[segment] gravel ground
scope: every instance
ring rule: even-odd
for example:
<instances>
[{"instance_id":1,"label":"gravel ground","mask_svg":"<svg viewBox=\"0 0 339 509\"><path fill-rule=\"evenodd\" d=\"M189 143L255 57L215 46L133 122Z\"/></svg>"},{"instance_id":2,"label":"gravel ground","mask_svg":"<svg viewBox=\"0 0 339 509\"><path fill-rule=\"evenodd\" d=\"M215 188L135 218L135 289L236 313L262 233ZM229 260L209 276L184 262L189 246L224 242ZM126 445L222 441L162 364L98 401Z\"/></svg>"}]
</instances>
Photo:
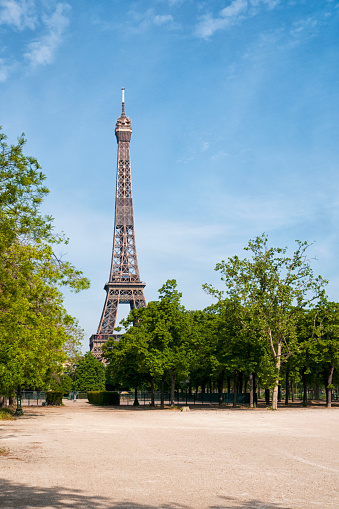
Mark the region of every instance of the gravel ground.
<instances>
[{"instance_id":1,"label":"gravel ground","mask_svg":"<svg viewBox=\"0 0 339 509\"><path fill-rule=\"evenodd\" d=\"M14 421L0 421L0 508L115 509L226 509L231 508L252 509L338 509L339 439L338 428L339 408L298 408L284 409L274 412L264 409L193 409L189 412L126 407L117 409L93 407L83 401L69 402L64 407L26 408L24 416Z\"/></svg>"}]
</instances>

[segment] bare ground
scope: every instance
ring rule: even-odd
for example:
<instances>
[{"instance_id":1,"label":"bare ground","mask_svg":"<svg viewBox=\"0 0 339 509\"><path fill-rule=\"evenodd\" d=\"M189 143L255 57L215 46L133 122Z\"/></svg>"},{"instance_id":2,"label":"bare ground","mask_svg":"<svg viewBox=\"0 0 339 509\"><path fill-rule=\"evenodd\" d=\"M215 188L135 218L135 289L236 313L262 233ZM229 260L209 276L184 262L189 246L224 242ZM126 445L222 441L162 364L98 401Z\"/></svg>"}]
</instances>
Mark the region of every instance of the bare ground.
<instances>
[{"instance_id":1,"label":"bare ground","mask_svg":"<svg viewBox=\"0 0 339 509\"><path fill-rule=\"evenodd\" d=\"M275 412L264 409L194 409L190 411L135 409L128 407L119 409L94 407L82 401L68 402L65 407L27 408L24 416L14 421L0 421L0 508L89 509L271 509L338 509L339 455L339 408L285 408Z\"/></svg>"}]
</instances>

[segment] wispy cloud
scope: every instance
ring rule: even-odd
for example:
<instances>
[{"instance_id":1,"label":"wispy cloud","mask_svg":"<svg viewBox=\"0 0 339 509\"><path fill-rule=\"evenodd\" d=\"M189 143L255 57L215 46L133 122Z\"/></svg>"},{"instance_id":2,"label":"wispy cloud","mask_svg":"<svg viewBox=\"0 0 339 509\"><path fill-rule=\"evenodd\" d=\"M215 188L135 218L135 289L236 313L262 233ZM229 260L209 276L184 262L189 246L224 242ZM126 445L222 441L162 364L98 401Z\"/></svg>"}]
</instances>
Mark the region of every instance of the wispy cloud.
<instances>
[{"instance_id":1,"label":"wispy cloud","mask_svg":"<svg viewBox=\"0 0 339 509\"><path fill-rule=\"evenodd\" d=\"M163 25L169 23L173 21L173 16L171 15L156 15L153 20L154 24L159 25Z\"/></svg>"},{"instance_id":2,"label":"wispy cloud","mask_svg":"<svg viewBox=\"0 0 339 509\"><path fill-rule=\"evenodd\" d=\"M36 14L35 5L35 0L0 0L0 25L8 25L14 27L19 30L24 30L22 29L28 28L32 30L36 28L38 22L38 18Z\"/></svg>"},{"instance_id":3,"label":"wispy cloud","mask_svg":"<svg viewBox=\"0 0 339 509\"><path fill-rule=\"evenodd\" d=\"M205 14L200 20L196 27L195 33L198 37L207 39L217 31L225 29L239 22L248 17L254 16L259 12L262 7L273 9L281 0L232 0L231 3L222 9L217 16L214 16L210 13Z\"/></svg>"},{"instance_id":4,"label":"wispy cloud","mask_svg":"<svg viewBox=\"0 0 339 509\"><path fill-rule=\"evenodd\" d=\"M4 27L3 32L6 34L19 31L23 33L22 37L16 38L16 42L12 47L8 46L3 46L0 61L0 82L6 82L14 71L27 66L27 62L32 67L36 67L40 65L50 64L54 59L56 51L62 42L65 30L69 23L69 19L70 5L64 2L57 2L52 0L48 2L38 2L38 0L0 0L0 26ZM23 41L20 46L20 41Z\"/></svg>"},{"instance_id":5,"label":"wispy cloud","mask_svg":"<svg viewBox=\"0 0 339 509\"><path fill-rule=\"evenodd\" d=\"M16 66L16 62L12 63L6 59L0 58L0 82L6 82L9 76Z\"/></svg>"},{"instance_id":6,"label":"wispy cloud","mask_svg":"<svg viewBox=\"0 0 339 509\"><path fill-rule=\"evenodd\" d=\"M170 14L157 14L154 8L150 8L145 11L141 12L136 10L130 10L129 15L133 23L131 29L132 33L142 33L150 29L155 26L159 26L164 27L171 29L176 29L180 27L175 23L174 17Z\"/></svg>"},{"instance_id":7,"label":"wispy cloud","mask_svg":"<svg viewBox=\"0 0 339 509\"><path fill-rule=\"evenodd\" d=\"M167 0L169 1L169 5L172 6L180 4L184 2L186 0Z\"/></svg>"},{"instance_id":8,"label":"wispy cloud","mask_svg":"<svg viewBox=\"0 0 339 509\"><path fill-rule=\"evenodd\" d=\"M49 17L45 15L42 19L48 31L39 39L29 44L28 50L24 55L30 62L34 66L48 64L53 61L55 52L61 43L63 34L69 23L69 19L68 15L70 10L70 5L65 3L58 3L55 12Z\"/></svg>"}]
</instances>

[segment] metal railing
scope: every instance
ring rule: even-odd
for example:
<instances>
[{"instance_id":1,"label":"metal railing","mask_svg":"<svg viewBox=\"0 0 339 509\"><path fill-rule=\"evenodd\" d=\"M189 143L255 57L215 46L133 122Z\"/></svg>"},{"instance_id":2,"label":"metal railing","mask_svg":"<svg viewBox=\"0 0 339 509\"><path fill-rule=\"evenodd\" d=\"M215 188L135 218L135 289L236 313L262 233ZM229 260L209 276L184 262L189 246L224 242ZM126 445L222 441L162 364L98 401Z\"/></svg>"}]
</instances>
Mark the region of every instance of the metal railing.
<instances>
[{"instance_id":1,"label":"metal railing","mask_svg":"<svg viewBox=\"0 0 339 509\"><path fill-rule=\"evenodd\" d=\"M219 405L219 393L194 393L175 391L175 404L179 406L186 405L210 405L212 404ZM126 392L128 391L120 393L120 405L133 405L135 399L135 395L134 391ZM151 392L145 391L137 391L138 401L140 405L151 405ZM237 396L237 404L249 404L249 394L239 393ZM223 403L231 405L233 404L233 393L223 393ZM160 404L161 400L161 395L160 391L155 391L154 396L154 400L155 404ZM164 392L164 402L166 405L170 404L171 397L170 392ZM255 394L255 402L258 400Z\"/></svg>"},{"instance_id":2,"label":"metal railing","mask_svg":"<svg viewBox=\"0 0 339 509\"><path fill-rule=\"evenodd\" d=\"M22 406L41 406L46 404L46 395L44 391L22 391L21 396L21 402Z\"/></svg>"}]
</instances>

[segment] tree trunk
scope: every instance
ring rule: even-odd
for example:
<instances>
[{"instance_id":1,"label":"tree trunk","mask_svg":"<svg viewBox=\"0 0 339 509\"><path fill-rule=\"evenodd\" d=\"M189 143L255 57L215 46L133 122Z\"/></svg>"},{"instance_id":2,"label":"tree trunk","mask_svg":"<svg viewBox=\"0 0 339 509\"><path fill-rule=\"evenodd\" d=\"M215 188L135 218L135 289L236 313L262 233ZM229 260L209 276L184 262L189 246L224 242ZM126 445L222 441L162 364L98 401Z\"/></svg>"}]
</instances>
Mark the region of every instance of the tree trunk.
<instances>
[{"instance_id":1,"label":"tree trunk","mask_svg":"<svg viewBox=\"0 0 339 509\"><path fill-rule=\"evenodd\" d=\"M332 387L331 387L333 379L334 365L329 365L328 372L327 382L326 389L326 406L327 408L331 408L332 398Z\"/></svg>"},{"instance_id":2,"label":"tree trunk","mask_svg":"<svg viewBox=\"0 0 339 509\"><path fill-rule=\"evenodd\" d=\"M291 401L294 402L294 380L292 376L291 379Z\"/></svg>"},{"instance_id":3,"label":"tree trunk","mask_svg":"<svg viewBox=\"0 0 339 509\"><path fill-rule=\"evenodd\" d=\"M272 396L272 410L277 410L278 408L278 392L279 382L280 384L279 378L281 362L281 342L279 341L277 346L276 363L276 370L277 376L276 378Z\"/></svg>"},{"instance_id":4,"label":"tree trunk","mask_svg":"<svg viewBox=\"0 0 339 509\"><path fill-rule=\"evenodd\" d=\"M175 374L173 373L170 374L171 380L171 393L170 404L171 406L175 406Z\"/></svg>"},{"instance_id":5,"label":"tree trunk","mask_svg":"<svg viewBox=\"0 0 339 509\"><path fill-rule=\"evenodd\" d=\"M256 376L254 372L252 372L253 378L253 400L254 406L257 406L257 385Z\"/></svg>"},{"instance_id":6,"label":"tree trunk","mask_svg":"<svg viewBox=\"0 0 339 509\"><path fill-rule=\"evenodd\" d=\"M151 406L153 406L154 408L155 404L154 389L154 382L152 377L151 379Z\"/></svg>"},{"instance_id":7,"label":"tree trunk","mask_svg":"<svg viewBox=\"0 0 339 509\"><path fill-rule=\"evenodd\" d=\"M4 396L1 395L0 398L0 407L1 409L4 405Z\"/></svg>"},{"instance_id":8,"label":"tree trunk","mask_svg":"<svg viewBox=\"0 0 339 509\"><path fill-rule=\"evenodd\" d=\"M209 388L209 392L211 395L212 391L212 381L210 377L208 382Z\"/></svg>"},{"instance_id":9,"label":"tree trunk","mask_svg":"<svg viewBox=\"0 0 339 509\"><path fill-rule=\"evenodd\" d=\"M320 400L320 388L318 384L315 385L314 394L314 399L316 400Z\"/></svg>"},{"instance_id":10,"label":"tree trunk","mask_svg":"<svg viewBox=\"0 0 339 509\"><path fill-rule=\"evenodd\" d=\"M243 392L243 372L240 371L238 377L238 392L241 393Z\"/></svg>"},{"instance_id":11,"label":"tree trunk","mask_svg":"<svg viewBox=\"0 0 339 509\"><path fill-rule=\"evenodd\" d=\"M204 394L206 393L206 379L204 379L201 384L201 393Z\"/></svg>"},{"instance_id":12,"label":"tree trunk","mask_svg":"<svg viewBox=\"0 0 339 509\"><path fill-rule=\"evenodd\" d=\"M286 407L288 405L289 395L289 371L288 366L286 370L285 381L285 403Z\"/></svg>"},{"instance_id":13,"label":"tree trunk","mask_svg":"<svg viewBox=\"0 0 339 509\"><path fill-rule=\"evenodd\" d=\"M253 373L251 370L249 373L249 385L250 403L250 408L253 408L254 406L254 380Z\"/></svg>"},{"instance_id":14,"label":"tree trunk","mask_svg":"<svg viewBox=\"0 0 339 509\"><path fill-rule=\"evenodd\" d=\"M272 394L272 410L277 410L278 408L278 393L279 379L275 380L275 383Z\"/></svg>"},{"instance_id":15,"label":"tree trunk","mask_svg":"<svg viewBox=\"0 0 339 509\"><path fill-rule=\"evenodd\" d=\"M218 377L218 397L219 405L222 405L223 403L223 393L224 375L224 370L222 370Z\"/></svg>"},{"instance_id":16,"label":"tree trunk","mask_svg":"<svg viewBox=\"0 0 339 509\"><path fill-rule=\"evenodd\" d=\"M229 375L227 378L227 389L228 395L231 391L231 378Z\"/></svg>"},{"instance_id":17,"label":"tree trunk","mask_svg":"<svg viewBox=\"0 0 339 509\"><path fill-rule=\"evenodd\" d=\"M266 388L265 389L265 402L268 407L270 403L270 390Z\"/></svg>"},{"instance_id":18,"label":"tree trunk","mask_svg":"<svg viewBox=\"0 0 339 509\"><path fill-rule=\"evenodd\" d=\"M133 406L139 406L138 396L137 391L138 393L138 389L139 388L135 387L135 397L134 401Z\"/></svg>"},{"instance_id":19,"label":"tree trunk","mask_svg":"<svg viewBox=\"0 0 339 509\"><path fill-rule=\"evenodd\" d=\"M164 374L161 380L161 401L160 405L163 410L164 407L164 396L165 380L165 376Z\"/></svg>"},{"instance_id":20,"label":"tree trunk","mask_svg":"<svg viewBox=\"0 0 339 509\"><path fill-rule=\"evenodd\" d=\"M307 406L307 386L306 373L305 375L306 368L304 367L302 371L302 375L303 389L303 406Z\"/></svg>"},{"instance_id":21,"label":"tree trunk","mask_svg":"<svg viewBox=\"0 0 339 509\"><path fill-rule=\"evenodd\" d=\"M233 407L236 407L237 405L237 373L238 375L237 370L234 370L234 376L233 393Z\"/></svg>"}]
</instances>

